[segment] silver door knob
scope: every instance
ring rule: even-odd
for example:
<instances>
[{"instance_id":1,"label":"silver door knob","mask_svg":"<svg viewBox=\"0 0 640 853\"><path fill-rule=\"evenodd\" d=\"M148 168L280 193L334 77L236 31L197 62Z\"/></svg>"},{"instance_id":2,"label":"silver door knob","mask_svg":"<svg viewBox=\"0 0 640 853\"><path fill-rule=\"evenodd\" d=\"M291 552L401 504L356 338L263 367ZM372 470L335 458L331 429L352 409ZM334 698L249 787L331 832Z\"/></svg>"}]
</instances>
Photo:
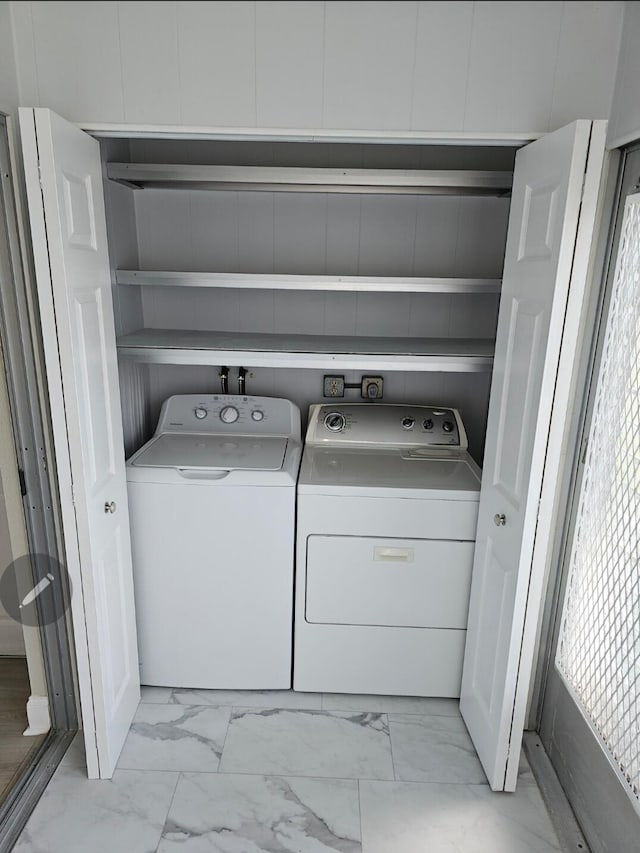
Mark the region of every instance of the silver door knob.
<instances>
[{"instance_id":1,"label":"silver door knob","mask_svg":"<svg viewBox=\"0 0 640 853\"><path fill-rule=\"evenodd\" d=\"M506 516L503 512L499 514L495 514L493 519L496 526L502 526L506 525Z\"/></svg>"},{"instance_id":2,"label":"silver door knob","mask_svg":"<svg viewBox=\"0 0 640 853\"><path fill-rule=\"evenodd\" d=\"M105 513L110 514L111 514L115 513L116 509L116 505L115 501L107 501L104 505L104 509Z\"/></svg>"}]
</instances>

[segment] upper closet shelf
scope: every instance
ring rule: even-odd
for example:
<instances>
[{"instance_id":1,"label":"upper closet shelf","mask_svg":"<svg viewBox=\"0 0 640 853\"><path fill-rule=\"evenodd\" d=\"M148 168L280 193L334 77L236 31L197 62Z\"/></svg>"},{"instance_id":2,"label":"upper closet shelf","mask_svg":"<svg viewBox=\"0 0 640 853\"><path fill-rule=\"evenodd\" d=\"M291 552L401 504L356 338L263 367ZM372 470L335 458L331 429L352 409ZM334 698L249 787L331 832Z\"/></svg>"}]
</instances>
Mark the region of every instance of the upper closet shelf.
<instances>
[{"instance_id":1,"label":"upper closet shelf","mask_svg":"<svg viewBox=\"0 0 640 853\"><path fill-rule=\"evenodd\" d=\"M107 177L135 188L145 187L220 190L274 191L295 192L458 195L471 196L479 195L500 196L510 193L513 176L511 172L457 170L453 171L433 170L303 168L286 167L127 163L108 163Z\"/></svg>"},{"instance_id":2,"label":"upper closet shelf","mask_svg":"<svg viewBox=\"0 0 640 853\"><path fill-rule=\"evenodd\" d=\"M116 283L123 285L133 285L271 290L385 292L394 293L500 293L502 279L357 276L300 275L249 273L224 273L136 270L116 270Z\"/></svg>"},{"instance_id":3,"label":"upper closet shelf","mask_svg":"<svg viewBox=\"0 0 640 853\"><path fill-rule=\"evenodd\" d=\"M143 329L118 338L119 357L143 363L244 366L249 367L278 367L336 369L459 372L486 372L492 368L494 340L449 338L443 339L418 338L274 334L183 330Z\"/></svg>"}]
</instances>

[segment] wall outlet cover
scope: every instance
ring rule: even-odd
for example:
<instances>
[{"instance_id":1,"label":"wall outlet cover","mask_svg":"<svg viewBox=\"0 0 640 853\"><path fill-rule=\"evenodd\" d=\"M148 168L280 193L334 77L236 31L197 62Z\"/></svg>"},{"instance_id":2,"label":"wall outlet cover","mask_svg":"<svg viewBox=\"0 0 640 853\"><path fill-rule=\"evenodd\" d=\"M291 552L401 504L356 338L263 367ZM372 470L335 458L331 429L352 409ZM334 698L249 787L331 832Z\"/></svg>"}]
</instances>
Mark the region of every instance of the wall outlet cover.
<instances>
[{"instance_id":1,"label":"wall outlet cover","mask_svg":"<svg viewBox=\"0 0 640 853\"><path fill-rule=\"evenodd\" d=\"M330 375L324 375L323 380L323 396L335 398L338 397L344 397L345 389L345 381L344 376Z\"/></svg>"},{"instance_id":2,"label":"wall outlet cover","mask_svg":"<svg viewBox=\"0 0 640 853\"><path fill-rule=\"evenodd\" d=\"M383 395L383 377L379 376L363 376L361 380L361 396L366 399L381 399Z\"/></svg>"}]
</instances>

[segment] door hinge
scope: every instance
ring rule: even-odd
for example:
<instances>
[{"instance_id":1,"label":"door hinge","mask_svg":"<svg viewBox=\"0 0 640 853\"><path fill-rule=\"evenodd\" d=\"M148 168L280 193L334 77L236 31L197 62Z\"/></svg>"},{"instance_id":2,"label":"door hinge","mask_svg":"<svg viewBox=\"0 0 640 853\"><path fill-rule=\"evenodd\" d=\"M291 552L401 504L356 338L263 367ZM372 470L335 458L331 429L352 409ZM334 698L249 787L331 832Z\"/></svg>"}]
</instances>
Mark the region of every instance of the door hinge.
<instances>
[{"instance_id":1,"label":"door hinge","mask_svg":"<svg viewBox=\"0 0 640 853\"><path fill-rule=\"evenodd\" d=\"M26 481L24 471L20 468L18 468L18 474L21 493L21 496L24 497L27 495Z\"/></svg>"}]
</instances>

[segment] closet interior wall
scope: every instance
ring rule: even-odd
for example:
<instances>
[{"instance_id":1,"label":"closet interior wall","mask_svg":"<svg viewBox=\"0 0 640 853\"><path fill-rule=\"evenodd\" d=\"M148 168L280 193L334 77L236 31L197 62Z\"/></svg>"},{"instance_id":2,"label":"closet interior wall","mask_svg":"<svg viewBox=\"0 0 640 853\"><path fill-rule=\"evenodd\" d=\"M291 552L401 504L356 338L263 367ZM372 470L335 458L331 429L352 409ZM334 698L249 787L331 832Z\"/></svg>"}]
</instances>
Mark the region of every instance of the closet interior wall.
<instances>
[{"instance_id":1,"label":"closet interior wall","mask_svg":"<svg viewBox=\"0 0 640 853\"><path fill-rule=\"evenodd\" d=\"M116 285L115 269L317 275L501 278L510 197L224 190L133 188L105 179L107 214L117 335L127 334L141 328L327 335L495 339L499 293L404 293L384 292L349 292ZM103 162L161 163L352 168L513 170L514 148L411 145L191 141L150 139L102 140ZM218 366L205 365L139 364L121 359L120 368L126 453L130 456L153 432L163 399L174 393L219 392ZM482 464L491 372L404 372L384 368L384 402L426 403L460 407L468 431L471 454ZM336 370L328 357L326 369L272 368L248 365L247 393L288 397L300 407L304 420L309 404L322 401L322 374L343 373L347 382L359 382L362 372ZM359 391L347 391L346 400L361 401ZM235 392L236 368L231 370L230 392Z\"/></svg>"}]
</instances>

